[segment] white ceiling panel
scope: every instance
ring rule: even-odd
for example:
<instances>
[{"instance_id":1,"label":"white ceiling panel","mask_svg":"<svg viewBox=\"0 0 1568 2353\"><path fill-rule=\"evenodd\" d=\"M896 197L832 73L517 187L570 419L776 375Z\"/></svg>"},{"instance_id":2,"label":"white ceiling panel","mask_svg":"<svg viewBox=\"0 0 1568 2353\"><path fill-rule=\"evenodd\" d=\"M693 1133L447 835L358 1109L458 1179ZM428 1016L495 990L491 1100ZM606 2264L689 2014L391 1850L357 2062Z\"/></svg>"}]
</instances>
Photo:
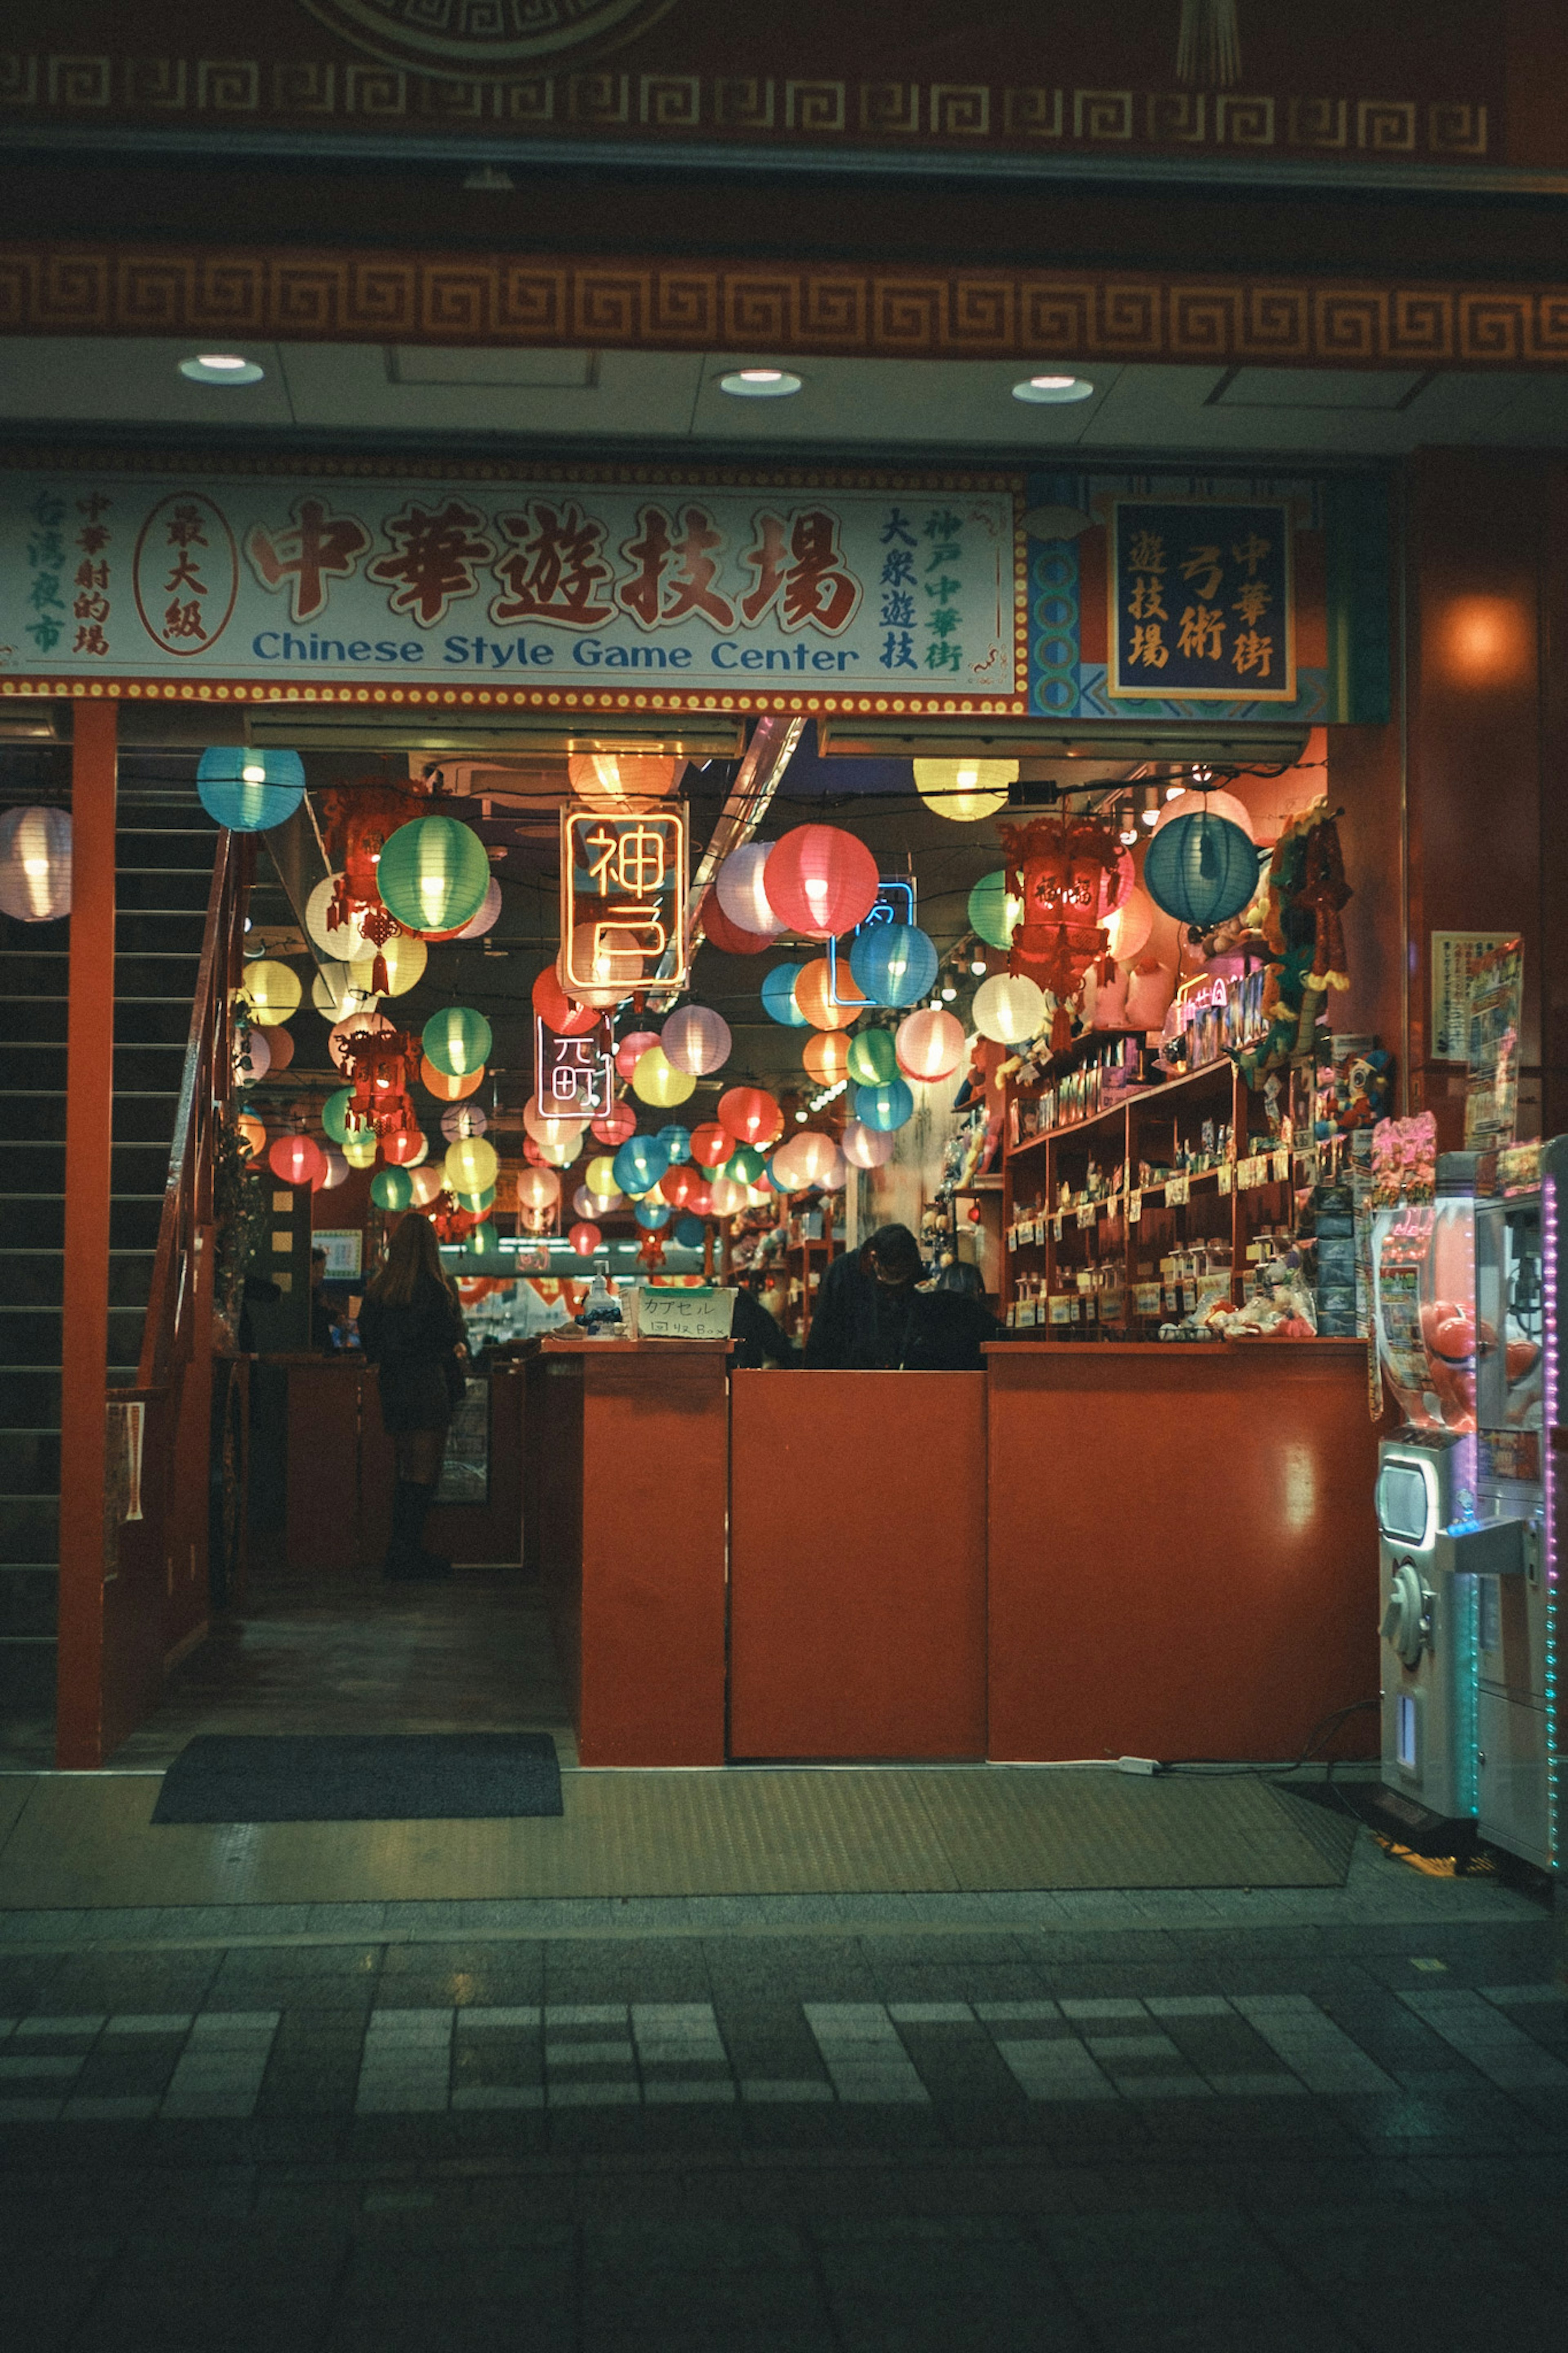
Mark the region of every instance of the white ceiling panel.
<instances>
[{"instance_id":1,"label":"white ceiling panel","mask_svg":"<svg viewBox=\"0 0 1568 2353\"><path fill-rule=\"evenodd\" d=\"M468 381L397 381L381 347L291 344L280 355L298 423L315 428L444 435L593 436L681 439L689 435L703 363L699 355L600 353L587 381L524 384L514 380L478 380L476 366L490 354L466 354L476 374ZM575 354L540 354L558 363Z\"/></svg>"},{"instance_id":2,"label":"white ceiling panel","mask_svg":"<svg viewBox=\"0 0 1568 2353\"><path fill-rule=\"evenodd\" d=\"M276 345L232 342L208 337L175 343L159 339L59 338L0 339L0 421L171 424L275 427L294 422ZM266 371L261 381L247 385L193 384L179 373L179 361L216 349L253 361Z\"/></svg>"}]
</instances>

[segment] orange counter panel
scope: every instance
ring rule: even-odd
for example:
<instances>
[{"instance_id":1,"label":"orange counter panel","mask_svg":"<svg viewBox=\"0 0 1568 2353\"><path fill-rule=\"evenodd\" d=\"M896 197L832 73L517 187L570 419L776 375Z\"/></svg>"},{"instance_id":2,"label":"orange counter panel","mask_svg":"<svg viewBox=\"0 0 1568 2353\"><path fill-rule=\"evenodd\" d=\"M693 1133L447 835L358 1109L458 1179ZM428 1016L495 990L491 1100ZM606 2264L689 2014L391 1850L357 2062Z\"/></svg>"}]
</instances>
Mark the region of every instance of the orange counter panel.
<instances>
[{"instance_id":1,"label":"orange counter panel","mask_svg":"<svg viewBox=\"0 0 1568 2353\"><path fill-rule=\"evenodd\" d=\"M1097 1758L1128 1754L1157 1758L1279 1759L1300 1754L1324 1716L1378 1693L1379 1556L1372 1507L1378 1433L1368 1416L1364 1343L1321 1341L1169 1347L1013 1344L989 1350L989 1754L998 1759ZM1330 1754L1376 1755L1376 1711L1350 1718Z\"/></svg>"},{"instance_id":2,"label":"orange counter panel","mask_svg":"<svg viewBox=\"0 0 1568 2353\"><path fill-rule=\"evenodd\" d=\"M528 1447L535 1521L528 1556L539 1566L573 1702L581 1761L589 1766L694 1766L724 1762L725 1561L729 1425L725 1343L567 1341L546 1341L529 1366Z\"/></svg>"},{"instance_id":3,"label":"orange counter panel","mask_svg":"<svg viewBox=\"0 0 1568 2353\"><path fill-rule=\"evenodd\" d=\"M736 1757L979 1757L985 1752L985 1377L980 1374L754 1372L731 1377L731 1754Z\"/></svg>"}]
</instances>

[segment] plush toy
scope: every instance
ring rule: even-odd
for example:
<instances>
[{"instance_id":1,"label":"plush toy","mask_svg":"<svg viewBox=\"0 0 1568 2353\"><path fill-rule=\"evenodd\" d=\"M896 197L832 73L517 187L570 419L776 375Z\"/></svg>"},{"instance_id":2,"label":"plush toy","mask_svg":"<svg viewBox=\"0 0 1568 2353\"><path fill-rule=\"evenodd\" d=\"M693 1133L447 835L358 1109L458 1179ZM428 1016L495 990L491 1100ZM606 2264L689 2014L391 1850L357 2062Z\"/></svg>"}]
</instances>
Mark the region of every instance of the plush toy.
<instances>
[{"instance_id":1,"label":"plush toy","mask_svg":"<svg viewBox=\"0 0 1568 2353\"><path fill-rule=\"evenodd\" d=\"M1270 1024L1262 1046L1237 1058L1248 1084L1256 1086L1266 1073L1310 1049L1328 990L1349 987L1341 912L1350 897L1333 811L1322 799L1288 821L1274 851L1268 876L1268 910L1263 930L1271 960L1261 1008Z\"/></svg>"},{"instance_id":2,"label":"plush toy","mask_svg":"<svg viewBox=\"0 0 1568 2353\"><path fill-rule=\"evenodd\" d=\"M1335 1124L1339 1132L1348 1134L1361 1127L1371 1127L1387 1115L1392 1093L1392 1057L1383 1049L1347 1056L1337 1068L1335 1086Z\"/></svg>"}]
</instances>

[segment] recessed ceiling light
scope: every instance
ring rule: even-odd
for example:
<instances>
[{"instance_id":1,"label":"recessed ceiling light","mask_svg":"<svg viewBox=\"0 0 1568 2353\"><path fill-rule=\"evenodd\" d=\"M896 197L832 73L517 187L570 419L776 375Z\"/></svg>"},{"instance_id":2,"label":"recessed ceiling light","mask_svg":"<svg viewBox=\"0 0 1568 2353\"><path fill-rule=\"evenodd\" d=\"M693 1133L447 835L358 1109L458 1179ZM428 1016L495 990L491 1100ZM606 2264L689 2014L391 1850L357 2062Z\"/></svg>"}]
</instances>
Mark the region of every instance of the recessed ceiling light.
<instances>
[{"instance_id":1,"label":"recessed ceiling light","mask_svg":"<svg viewBox=\"0 0 1568 2353\"><path fill-rule=\"evenodd\" d=\"M1089 380L1072 375L1039 375L1015 383L1012 388L1013 398L1026 403L1043 405L1074 403L1092 396L1095 387Z\"/></svg>"},{"instance_id":2,"label":"recessed ceiling light","mask_svg":"<svg viewBox=\"0 0 1568 2353\"><path fill-rule=\"evenodd\" d=\"M180 362L180 373L189 380L203 384L245 385L262 381L265 372L262 366L238 353L203 353Z\"/></svg>"},{"instance_id":3,"label":"recessed ceiling light","mask_svg":"<svg viewBox=\"0 0 1568 2353\"><path fill-rule=\"evenodd\" d=\"M801 391L803 381L798 375L773 367L752 367L725 374L719 380L721 391L732 396L753 398L774 398L791 396Z\"/></svg>"}]
</instances>

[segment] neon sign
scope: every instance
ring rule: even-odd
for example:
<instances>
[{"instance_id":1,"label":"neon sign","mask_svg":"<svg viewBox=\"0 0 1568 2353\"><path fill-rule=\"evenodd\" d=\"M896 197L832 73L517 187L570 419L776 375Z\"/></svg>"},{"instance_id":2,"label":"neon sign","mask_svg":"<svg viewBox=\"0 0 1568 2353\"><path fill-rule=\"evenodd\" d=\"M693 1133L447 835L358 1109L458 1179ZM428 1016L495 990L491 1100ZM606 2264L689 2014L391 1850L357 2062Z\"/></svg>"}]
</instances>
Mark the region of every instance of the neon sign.
<instances>
[{"instance_id":1,"label":"neon sign","mask_svg":"<svg viewBox=\"0 0 1568 2353\"><path fill-rule=\"evenodd\" d=\"M626 997L658 981L661 987L683 987L689 969L687 944L688 841L685 813L680 808L606 813L571 806L563 811L561 867L562 978L567 992L593 999L597 992Z\"/></svg>"}]
</instances>

